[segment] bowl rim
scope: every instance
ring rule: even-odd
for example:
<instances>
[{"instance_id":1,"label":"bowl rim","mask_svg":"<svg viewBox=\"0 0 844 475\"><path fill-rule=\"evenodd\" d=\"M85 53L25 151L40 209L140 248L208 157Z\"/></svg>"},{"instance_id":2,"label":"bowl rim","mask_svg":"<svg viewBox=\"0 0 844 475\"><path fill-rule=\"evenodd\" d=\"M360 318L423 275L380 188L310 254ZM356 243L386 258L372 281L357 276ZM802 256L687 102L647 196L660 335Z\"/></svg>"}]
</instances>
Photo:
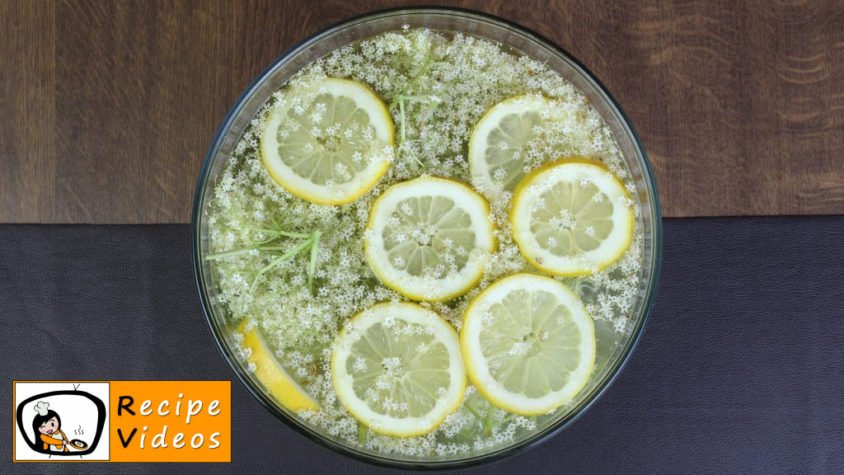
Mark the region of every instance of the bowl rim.
<instances>
[{"instance_id":1,"label":"bowl rim","mask_svg":"<svg viewBox=\"0 0 844 475\"><path fill-rule=\"evenodd\" d=\"M422 470L433 470L462 468L495 462L524 452L553 438L574 423L598 401L613 384L628 362L639 342L654 305L657 287L661 274L663 247L663 232L661 206L655 176L640 137L627 114L602 82L582 62L561 46L528 28L499 16L471 9L423 5L372 10L331 24L306 37L283 52L252 80L239 96L222 121L203 160L194 195L191 220L191 249L194 278L204 316L218 348L241 383L270 413L300 434L322 446L361 462L395 468ZM213 319L213 311L206 293L200 256L199 222L202 213L201 204L213 160L221 146L224 134L231 126L244 103L280 64L309 45L340 28L377 17L395 16L408 14L437 14L461 16L507 28L542 45L565 59L603 95L611 109L616 113L642 160L643 178L651 199L653 253L651 257L651 273L646 292L642 313L621 355L600 386L596 387L589 398L583 400L573 411L545 429L517 443L493 452L456 460L419 461L395 459L359 451L323 436L282 411L245 373L243 368L235 361L232 350Z\"/></svg>"}]
</instances>

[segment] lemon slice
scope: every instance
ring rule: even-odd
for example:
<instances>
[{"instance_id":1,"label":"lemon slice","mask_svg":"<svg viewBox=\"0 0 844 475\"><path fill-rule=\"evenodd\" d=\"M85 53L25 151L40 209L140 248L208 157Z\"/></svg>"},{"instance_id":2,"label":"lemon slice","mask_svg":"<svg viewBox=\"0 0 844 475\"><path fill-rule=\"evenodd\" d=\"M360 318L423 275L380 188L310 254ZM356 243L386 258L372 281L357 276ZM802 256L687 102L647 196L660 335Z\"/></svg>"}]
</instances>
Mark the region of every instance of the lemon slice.
<instances>
[{"instance_id":1,"label":"lemon slice","mask_svg":"<svg viewBox=\"0 0 844 475\"><path fill-rule=\"evenodd\" d=\"M478 282L483 274L485 263L495 246L488 205L484 199L465 184L447 179L431 177L422 177L396 184L386 190L372 205L364 239L365 254L370 267L384 284L405 296L415 300L444 301L463 294Z\"/></svg>"},{"instance_id":2,"label":"lemon slice","mask_svg":"<svg viewBox=\"0 0 844 475\"><path fill-rule=\"evenodd\" d=\"M594 365L596 345L593 323L580 299L564 285L551 278L529 274L517 274L498 281L486 289L474 299L465 313L461 334L461 349L469 378L483 396L497 407L520 415L536 415L548 413L572 400L586 384Z\"/></svg>"},{"instance_id":3,"label":"lemon slice","mask_svg":"<svg viewBox=\"0 0 844 475\"><path fill-rule=\"evenodd\" d=\"M510 220L513 236L523 256L537 268L556 275L566 276L585 275L602 270L620 258L632 241L634 228L634 216L629 196L623 184L602 165L584 159L567 159L541 167L525 177L515 190L510 212Z\"/></svg>"},{"instance_id":4,"label":"lemon slice","mask_svg":"<svg viewBox=\"0 0 844 475\"><path fill-rule=\"evenodd\" d=\"M529 143L536 136L536 128L552 117L558 116L555 102L540 95L523 95L508 99L492 107L475 126L470 137L468 155L472 184L483 194L495 202L505 191L512 191L526 172L525 168L528 164L527 148Z\"/></svg>"},{"instance_id":5,"label":"lemon slice","mask_svg":"<svg viewBox=\"0 0 844 475\"><path fill-rule=\"evenodd\" d=\"M462 400L466 385L465 371L461 360L458 336L452 326L432 311L412 303L382 303L365 310L350 320L339 334L334 344L331 362L333 384L339 400L352 416L375 432L401 437L421 435L431 432L450 414L456 410Z\"/></svg>"},{"instance_id":6,"label":"lemon slice","mask_svg":"<svg viewBox=\"0 0 844 475\"><path fill-rule=\"evenodd\" d=\"M364 84L351 80L328 78L308 86L290 89L268 114L261 138L261 155L265 168L278 184L296 196L313 203L337 205L354 201L371 189L385 173L392 159L394 138L394 127L392 119L384 103Z\"/></svg>"},{"instance_id":7,"label":"lemon slice","mask_svg":"<svg viewBox=\"0 0 844 475\"><path fill-rule=\"evenodd\" d=\"M272 397L284 407L294 412L311 411L316 411L320 409L319 404L302 388L287 373L283 367L277 360L261 334L254 328L247 329L247 324L245 319L238 327L237 331L245 336L242 342L243 348L247 349L247 362L254 366L254 374L260 383L265 387Z\"/></svg>"}]
</instances>

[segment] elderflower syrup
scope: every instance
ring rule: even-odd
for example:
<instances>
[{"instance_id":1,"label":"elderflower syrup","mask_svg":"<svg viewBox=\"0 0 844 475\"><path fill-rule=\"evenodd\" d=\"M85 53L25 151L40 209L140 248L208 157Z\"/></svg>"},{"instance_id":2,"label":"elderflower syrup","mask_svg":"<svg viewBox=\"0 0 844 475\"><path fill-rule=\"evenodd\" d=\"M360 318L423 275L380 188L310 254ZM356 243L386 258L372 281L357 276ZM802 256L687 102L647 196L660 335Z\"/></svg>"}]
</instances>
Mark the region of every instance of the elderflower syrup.
<instances>
[{"instance_id":1,"label":"elderflower syrup","mask_svg":"<svg viewBox=\"0 0 844 475\"><path fill-rule=\"evenodd\" d=\"M429 433L403 437L387 435L363 425L340 403L331 374L332 348L348 319L382 302L408 302L408 297L383 284L368 263L364 248L372 206L392 185L425 176L444 178L467 184L487 201L495 245L482 266L482 274L465 293L449 300L416 302L445 319L458 332L469 304L494 282L516 273L544 274L524 257L513 236L510 211L516 184L538 168L565 157L582 157L599 163L622 183L631 198L637 196L635 185L611 131L581 91L539 61L470 35L412 28L386 33L345 46L307 65L267 102L244 132L216 185L209 215L210 264L218 288L216 297L234 328L243 323L261 332L273 358L314 403L295 415L317 431L365 451L404 458L465 457L502 448L526 437L580 402L578 398L546 414L523 416L495 407L470 383L457 408ZM277 184L261 156L261 136L273 106L288 103L292 114L305 115L302 93L326 78L341 78L366 85L384 104L394 127L392 143L373 152L362 148L349 153L349 160L335 165L335 175L345 180L364 167L365 153L376 153L388 166L361 195L344 204L315 204ZM627 199L635 219L630 243L622 255L604 268L593 266L582 276L554 277L577 294L594 323L598 351L592 375L601 373L617 345L626 338L642 277L643 239L639 203ZM352 140L378 141L378 133L357 131L330 123L331 110L320 106L310 113L311 131L289 127L289 134L308 134L332 152ZM484 125L502 103L516 110L535 107L535 126L521 132L530 139L516 148L492 125ZM475 177L469 158L472 137L483 137L487 149L519 164L515 167L498 166L493 159L485 179ZM433 271L432 279L470 259L458 237L443 239L442 265ZM395 217L385 225L394 227L396 247L408 240L427 245L436 230L407 228ZM571 230L577 223L573 216L563 213L548 220L549 229ZM384 378L400 378L404 373L402 360L384 358ZM367 392L372 402L388 392L387 379L378 379ZM405 270L414 256L397 255L389 262ZM368 370L370 363L359 357L350 362L351 372ZM389 411L407 411L407 407L391 399L381 402ZM585 226L584 235L595 239L604 223ZM512 346L513 357L529 352L529 341ZM555 235L542 241L550 250L562 245ZM254 358L254 349L243 347L241 359ZM303 156L314 152L311 144L302 145ZM542 198L530 210L535 212L546 204ZM593 206L601 206L601 195L596 193ZM399 207L398 213L412 214L412 209ZM317 184L330 187L332 178ZM433 391L444 397L444 386ZM552 114L560 120L542 120ZM415 350L425 351L429 342ZM280 134L281 140L296 141Z\"/></svg>"}]
</instances>

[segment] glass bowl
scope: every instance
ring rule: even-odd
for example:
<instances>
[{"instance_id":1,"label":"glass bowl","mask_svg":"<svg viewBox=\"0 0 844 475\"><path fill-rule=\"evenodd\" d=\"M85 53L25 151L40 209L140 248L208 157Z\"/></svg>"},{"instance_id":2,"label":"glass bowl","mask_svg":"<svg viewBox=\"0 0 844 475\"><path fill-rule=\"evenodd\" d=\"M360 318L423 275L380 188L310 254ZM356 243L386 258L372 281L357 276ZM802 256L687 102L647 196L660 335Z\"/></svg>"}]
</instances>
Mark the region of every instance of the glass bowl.
<instances>
[{"instance_id":1,"label":"glass bowl","mask_svg":"<svg viewBox=\"0 0 844 475\"><path fill-rule=\"evenodd\" d=\"M629 120L615 100L594 75L568 53L531 31L502 19L480 13L448 8L409 8L375 12L347 20L310 37L283 54L255 79L238 100L221 125L208 152L199 176L192 216L192 250L196 281L204 312L219 347L242 383L275 416L309 438L336 451L367 462L406 468L449 468L471 465L507 457L550 438L564 429L587 410L610 385L629 358L641 334L652 304L661 264L662 248L661 215L655 181L645 152ZM496 42L545 63L582 91L613 132L636 185L641 210L637 225L643 230L642 275L636 301L631 310L628 327L621 333L611 330L608 324L595 323L599 343L595 369L588 384L569 409L539 424L530 435L507 446L465 457L432 456L425 460L379 454L348 445L308 425L274 401L235 355L237 348L231 327L226 324L225 309L217 302L215 277L204 257L208 251L208 221L209 203L226 161L251 119L268 97L304 66L343 45L388 31L400 30L405 25L467 34Z\"/></svg>"}]
</instances>

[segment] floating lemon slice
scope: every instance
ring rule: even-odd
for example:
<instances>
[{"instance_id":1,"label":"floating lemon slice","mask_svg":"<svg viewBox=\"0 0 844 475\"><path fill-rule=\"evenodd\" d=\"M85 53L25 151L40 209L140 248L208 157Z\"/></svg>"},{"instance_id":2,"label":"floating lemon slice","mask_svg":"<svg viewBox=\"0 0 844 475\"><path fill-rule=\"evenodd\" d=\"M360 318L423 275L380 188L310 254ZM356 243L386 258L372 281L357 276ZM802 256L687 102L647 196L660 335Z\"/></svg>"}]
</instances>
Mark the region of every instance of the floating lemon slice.
<instances>
[{"instance_id":1,"label":"floating lemon slice","mask_svg":"<svg viewBox=\"0 0 844 475\"><path fill-rule=\"evenodd\" d=\"M586 384L594 366L596 347L593 323L580 299L564 285L551 278L529 274L516 274L496 282L483 291L466 310L460 336L463 358L470 379L484 397L497 407L520 415L536 415L548 413L572 400Z\"/></svg>"},{"instance_id":2,"label":"floating lemon slice","mask_svg":"<svg viewBox=\"0 0 844 475\"><path fill-rule=\"evenodd\" d=\"M634 227L634 216L629 196L623 184L602 165L583 159L566 159L536 169L522 180L514 192L510 215L513 236L524 257L539 269L556 275L570 276L591 274L605 268L620 258L632 242Z\"/></svg>"},{"instance_id":3,"label":"floating lemon slice","mask_svg":"<svg viewBox=\"0 0 844 475\"><path fill-rule=\"evenodd\" d=\"M243 348L247 349L247 361L254 366L254 373L260 383L266 388L273 398L286 408L294 412L311 411L316 411L320 409L319 404L300 386L291 378L274 356L272 351L256 328L247 329L247 324L245 319L236 330L244 336L242 344Z\"/></svg>"},{"instance_id":4,"label":"floating lemon slice","mask_svg":"<svg viewBox=\"0 0 844 475\"><path fill-rule=\"evenodd\" d=\"M470 137L468 155L472 183L482 194L495 201L504 191L512 191L524 175L527 162L527 149L529 142L536 136L536 127L541 125L548 119L557 115L556 105L554 101L539 95L524 95L511 98L499 103L488 110L474 128Z\"/></svg>"},{"instance_id":5,"label":"floating lemon slice","mask_svg":"<svg viewBox=\"0 0 844 475\"><path fill-rule=\"evenodd\" d=\"M415 300L444 301L463 294L480 280L487 260L494 247L493 229L488 205L484 199L465 184L451 180L432 177L423 177L392 185L373 204L364 238L365 254L370 267L384 284L405 296Z\"/></svg>"},{"instance_id":6,"label":"floating lemon slice","mask_svg":"<svg viewBox=\"0 0 844 475\"><path fill-rule=\"evenodd\" d=\"M458 336L452 326L432 311L411 303L383 303L365 310L350 320L339 334L334 344L331 362L333 384L339 400L352 416L375 432L401 437L427 434L437 428L446 417L458 408L466 388L465 371L461 360Z\"/></svg>"},{"instance_id":7,"label":"floating lemon slice","mask_svg":"<svg viewBox=\"0 0 844 475\"><path fill-rule=\"evenodd\" d=\"M393 156L394 128L392 119L384 103L364 84L351 80L328 78L307 87L291 88L269 113L261 137L261 155L265 167L276 182L294 195L313 203L336 205L353 202L371 189L385 173Z\"/></svg>"}]
</instances>

